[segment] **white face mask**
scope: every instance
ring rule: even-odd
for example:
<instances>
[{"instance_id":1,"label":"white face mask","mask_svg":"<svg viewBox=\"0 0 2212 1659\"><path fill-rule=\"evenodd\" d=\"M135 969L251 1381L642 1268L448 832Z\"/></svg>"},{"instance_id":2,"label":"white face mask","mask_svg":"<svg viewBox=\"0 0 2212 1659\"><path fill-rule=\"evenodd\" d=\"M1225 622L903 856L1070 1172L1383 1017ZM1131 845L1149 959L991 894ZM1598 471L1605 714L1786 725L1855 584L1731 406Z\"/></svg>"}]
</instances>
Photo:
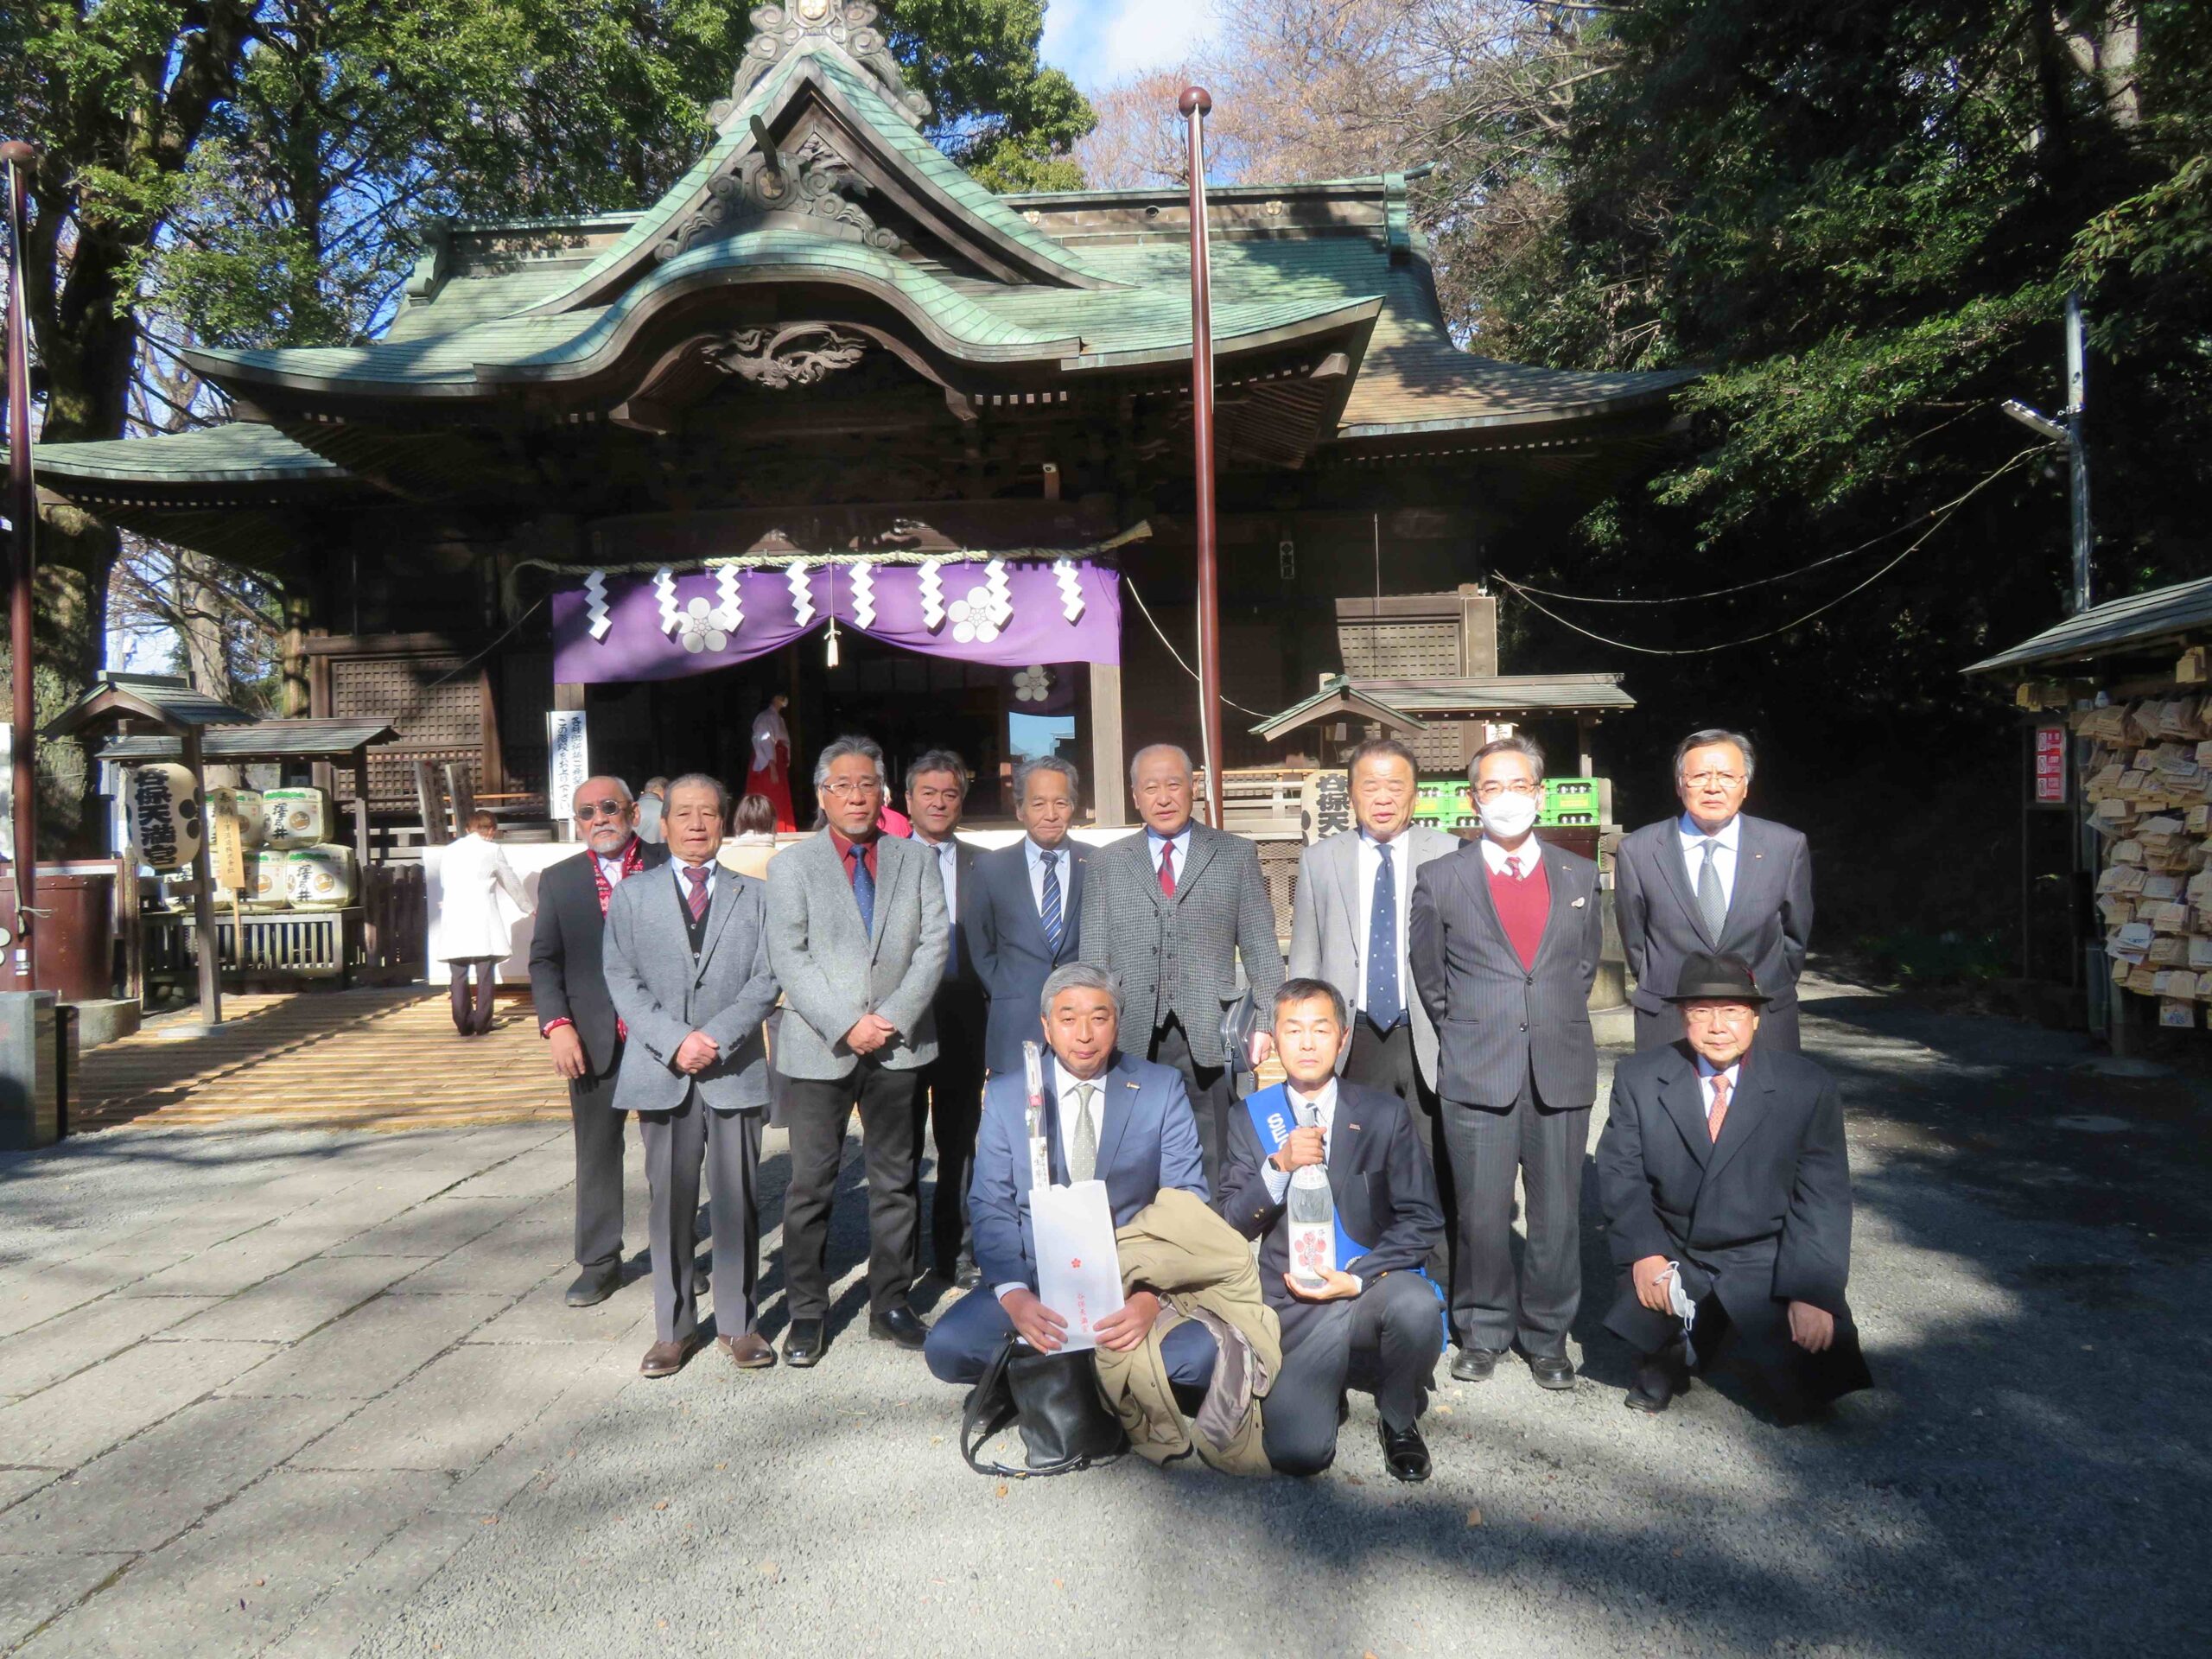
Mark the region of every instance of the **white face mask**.
<instances>
[{"instance_id":1,"label":"white face mask","mask_svg":"<svg viewBox=\"0 0 2212 1659\"><path fill-rule=\"evenodd\" d=\"M1503 841L1514 840L1524 834L1533 826L1538 815L1538 800L1533 796L1507 793L1493 800L1478 804L1480 820L1484 830L1495 838Z\"/></svg>"}]
</instances>

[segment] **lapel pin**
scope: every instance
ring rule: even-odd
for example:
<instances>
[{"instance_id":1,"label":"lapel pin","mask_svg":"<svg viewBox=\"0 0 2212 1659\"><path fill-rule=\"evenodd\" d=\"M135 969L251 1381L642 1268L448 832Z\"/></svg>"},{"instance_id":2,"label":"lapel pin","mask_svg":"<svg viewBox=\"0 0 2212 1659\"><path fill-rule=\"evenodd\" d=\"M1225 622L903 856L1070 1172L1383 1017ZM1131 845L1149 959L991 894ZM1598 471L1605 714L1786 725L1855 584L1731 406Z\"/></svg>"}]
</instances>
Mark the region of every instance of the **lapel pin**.
<instances>
[{"instance_id":1,"label":"lapel pin","mask_svg":"<svg viewBox=\"0 0 2212 1659\"><path fill-rule=\"evenodd\" d=\"M1586 900L1584 897L1579 896L1573 899L1570 908L1580 908L1585 906Z\"/></svg>"}]
</instances>

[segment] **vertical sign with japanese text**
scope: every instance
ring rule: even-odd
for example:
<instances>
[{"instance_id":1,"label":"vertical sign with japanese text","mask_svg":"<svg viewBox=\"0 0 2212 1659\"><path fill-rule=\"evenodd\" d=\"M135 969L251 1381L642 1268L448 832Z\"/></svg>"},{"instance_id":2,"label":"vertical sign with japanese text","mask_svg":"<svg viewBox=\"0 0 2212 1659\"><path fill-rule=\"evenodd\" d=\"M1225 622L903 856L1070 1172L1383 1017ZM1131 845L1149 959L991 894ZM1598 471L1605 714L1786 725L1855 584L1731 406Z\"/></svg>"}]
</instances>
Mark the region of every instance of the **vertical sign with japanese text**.
<instances>
[{"instance_id":1,"label":"vertical sign with japanese text","mask_svg":"<svg viewBox=\"0 0 2212 1659\"><path fill-rule=\"evenodd\" d=\"M575 791L589 776L586 712L580 709L558 709L547 712L548 756L548 814L560 825L563 839L574 838L572 808Z\"/></svg>"},{"instance_id":2,"label":"vertical sign with japanese text","mask_svg":"<svg viewBox=\"0 0 2212 1659\"><path fill-rule=\"evenodd\" d=\"M2067 728L2059 724L2039 724L2035 729L2032 753L2032 802L2039 806L2063 806L2069 801Z\"/></svg>"}]
</instances>

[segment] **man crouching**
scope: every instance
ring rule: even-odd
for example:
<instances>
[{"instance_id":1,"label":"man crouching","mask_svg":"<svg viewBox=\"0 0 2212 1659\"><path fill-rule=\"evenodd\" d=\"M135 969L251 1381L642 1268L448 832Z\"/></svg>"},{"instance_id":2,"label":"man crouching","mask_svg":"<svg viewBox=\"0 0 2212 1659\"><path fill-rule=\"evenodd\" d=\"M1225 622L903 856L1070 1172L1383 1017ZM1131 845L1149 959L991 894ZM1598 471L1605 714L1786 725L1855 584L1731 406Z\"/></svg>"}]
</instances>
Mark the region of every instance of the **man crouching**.
<instances>
[{"instance_id":1,"label":"man crouching","mask_svg":"<svg viewBox=\"0 0 2212 1659\"><path fill-rule=\"evenodd\" d=\"M1343 1081L1336 1074L1337 1056L1349 1036L1346 1003L1331 983L1309 978L1286 981L1274 999L1273 1037L1288 1082L1250 1095L1230 1119L1222 1215L1244 1235L1259 1239L1262 1293L1280 1318L1283 1363L1263 1408L1262 1435L1268 1462L1279 1472L1310 1476L1332 1464L1347 1386L1375 1395L1385 1466L1398 1480L1426 1480L1432 1465L1418 1425L1443 1345L1443 1306L1437 1287L1421 1273L1445 1228L1430 1166L1405 1103L1392 1093ZM1325 1173L1328 1222L1334 1229L1334 1266L1294 1261L1292 1187L1298 1171L1311 1166Z\"/></svg>"},{"instance_id":2,"label":"man crouching","mask_svg":"<svg viewBox=\"0 0 2212 1659\"><path fill-rule=\"evenodd\" d=\"M1686 958L1669 1000L1682 1011L1685 1039L1623 1060L1614 1074L1609 1117L1595 1155L1613 1260L1624 1276L1605 1325L1637 1351L1626 1405L1648 1413L1664 1411L1693 1363L1709 1367L1732 1337L1744 1362L1773 1394L1777 1417L1788 1422L1871 1382L1846 1302L1853 1210L1841 1106L1834 1080L1793 1051L1754 1046L1765 999L1740 957L1707 955Z\"/></svg>"}]
</instances>

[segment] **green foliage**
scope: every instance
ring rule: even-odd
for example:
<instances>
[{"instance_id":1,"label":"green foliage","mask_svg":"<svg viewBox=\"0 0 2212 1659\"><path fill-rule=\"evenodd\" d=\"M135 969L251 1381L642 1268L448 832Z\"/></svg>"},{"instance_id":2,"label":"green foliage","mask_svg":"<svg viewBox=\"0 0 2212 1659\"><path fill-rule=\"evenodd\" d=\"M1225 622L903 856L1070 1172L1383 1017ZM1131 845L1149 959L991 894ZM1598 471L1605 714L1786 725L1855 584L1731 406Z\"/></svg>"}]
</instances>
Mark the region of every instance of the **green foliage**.
<instances>
[{"instance_id":1,"label":"green foliage","mask_svg":"<svg viewBox=\"0 0 2212 1659\"><path fill-rule=\"evenodd\" d=\"M990 188L1001 192L1079 189L1083 178L1071 155L1072 145L1096 124L1090 106L1064 73L1041 65L1038 54L1046 10L1041 0L889 0L881 15L893 51L914 84L932 99L936 142Z\"/></svg>"}]
</instances>

